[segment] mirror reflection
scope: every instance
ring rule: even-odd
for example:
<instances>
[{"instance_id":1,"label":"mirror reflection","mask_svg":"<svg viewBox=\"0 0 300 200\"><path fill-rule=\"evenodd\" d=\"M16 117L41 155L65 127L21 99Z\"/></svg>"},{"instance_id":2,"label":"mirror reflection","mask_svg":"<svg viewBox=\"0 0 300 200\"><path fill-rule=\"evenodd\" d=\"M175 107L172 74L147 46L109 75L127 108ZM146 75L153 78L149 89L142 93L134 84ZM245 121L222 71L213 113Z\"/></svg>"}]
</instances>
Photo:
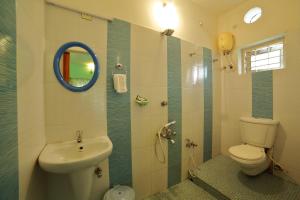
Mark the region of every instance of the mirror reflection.
<instances>
[{"instance_id":1,"label":"mirror reflection","mask_svg":"<svg viewBox=\"0 0 300 200\"><path fill-rule=\"evenodd\" d=\"M73 86L77 87L81 87L86 85L90 82L93 77L95 70L95 64L93 61L93 59L89 53L84 49L80 47L71 47L66 50L62 55L60 61L60 71L63 78L65 82Z\"/></svg>"}]
</instances>

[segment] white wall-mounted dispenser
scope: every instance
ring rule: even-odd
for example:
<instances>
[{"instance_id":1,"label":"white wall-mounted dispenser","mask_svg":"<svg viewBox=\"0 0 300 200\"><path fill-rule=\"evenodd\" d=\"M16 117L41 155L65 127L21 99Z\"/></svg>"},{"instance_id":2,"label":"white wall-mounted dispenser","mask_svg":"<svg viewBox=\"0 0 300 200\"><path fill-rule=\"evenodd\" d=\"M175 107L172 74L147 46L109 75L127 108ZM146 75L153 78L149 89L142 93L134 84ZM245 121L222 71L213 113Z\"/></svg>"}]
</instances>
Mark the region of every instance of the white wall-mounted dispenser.
<instances>
[{"instance_id":1,"label":"white wall-mounted dispenser","mask_svg":"<svg viewBox=\"0 0 300 200\"><path fill-rule=\"evenodd\" d=\"M113 78L114 88L115 89L117 93L126 93L128 91L127 86L127 79L126 74L113 74Z\"/></svg>"}]
</instances>

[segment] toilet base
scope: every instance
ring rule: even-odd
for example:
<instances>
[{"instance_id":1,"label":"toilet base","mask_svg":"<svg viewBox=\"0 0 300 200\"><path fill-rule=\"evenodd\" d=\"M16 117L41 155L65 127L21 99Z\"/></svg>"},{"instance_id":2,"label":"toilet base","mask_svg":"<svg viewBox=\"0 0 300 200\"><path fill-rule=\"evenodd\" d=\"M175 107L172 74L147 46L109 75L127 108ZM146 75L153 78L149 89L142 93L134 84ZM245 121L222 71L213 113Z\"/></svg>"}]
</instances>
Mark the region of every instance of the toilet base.
<instances>
[{"instance_id":1,"label":"toilet base","mask_svg":"<svg viewBox=\"0 0 300 200\"><path fill-rule=\"evenodd\" d=\"M267 170L271 163L272 162L268 159L267 159L262 163L254 165L247 165L239 163L241 168L241 171L247 175L251 176L255 176L258 175L266 170Z\"/></svg>"}]
</instances>

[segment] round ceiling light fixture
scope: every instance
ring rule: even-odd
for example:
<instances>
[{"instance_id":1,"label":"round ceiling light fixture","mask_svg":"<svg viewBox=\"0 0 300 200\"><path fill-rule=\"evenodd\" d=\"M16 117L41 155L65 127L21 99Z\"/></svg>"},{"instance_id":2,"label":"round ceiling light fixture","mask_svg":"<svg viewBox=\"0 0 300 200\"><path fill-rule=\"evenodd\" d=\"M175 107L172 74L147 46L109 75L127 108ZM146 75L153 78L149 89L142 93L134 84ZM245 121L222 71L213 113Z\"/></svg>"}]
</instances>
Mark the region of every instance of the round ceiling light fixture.
<instances>
[{"instance_id":1,"label":"round ceiling light fixture","mask_svg":"<svg viewBox=\"0 0 300 200\"><path fill-rule=\"evenodd\" d=\"M259 7L253 7L255 8L250 8L252 9L248 10L244 17L244 22L248 24L251 24L255 22L261 17L262 13L262 9Z\"/></svg>"}]
</instances>

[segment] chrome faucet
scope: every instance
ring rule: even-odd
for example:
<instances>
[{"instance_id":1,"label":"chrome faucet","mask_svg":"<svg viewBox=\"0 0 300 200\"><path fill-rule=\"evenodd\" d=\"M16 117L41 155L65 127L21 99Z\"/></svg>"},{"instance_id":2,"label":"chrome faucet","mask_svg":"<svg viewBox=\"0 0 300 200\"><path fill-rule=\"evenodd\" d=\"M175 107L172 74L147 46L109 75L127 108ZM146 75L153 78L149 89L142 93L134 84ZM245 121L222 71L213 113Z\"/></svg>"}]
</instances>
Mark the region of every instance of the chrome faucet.
<instances>
[{"instance_id":1,"label":"chrome faucet","mask_svg":"<svg viewBox=\"0 0 300 200\"><path fill-rule=\"evenodd\" d=\"M170 122L164 125L160 130L158 134L160 134L160 137L164 138L170 141L172 143L170 144L175 144L175 139L174 141L173 136L177 135L176 134L176 132L171 129L170 126L175 124L176 122L177 121L173 121L171 122Z\"/></svg>"},{"instance_id":2,"label":"chrome faucet","mask_svg":"<svg viewBox=\"0 0 300 200\"><path fill-rule=\"evenodd\" d=\"M189 148L194 148L198 146L198 145L191 140L187 138L186 141L186 147Z\"/></svg>"},{"instance_id":3,"label":"chrome faucet","mask_svg":"<svg viewBox=\"0 0 300 200\"><path fill-rule=\"evenodd\" d=\"M77 143L81 143L82 142L82 138L83 130L77 130L76 133L77 140L76 138L77 142Z\"/></svg>"}]
</instances>

